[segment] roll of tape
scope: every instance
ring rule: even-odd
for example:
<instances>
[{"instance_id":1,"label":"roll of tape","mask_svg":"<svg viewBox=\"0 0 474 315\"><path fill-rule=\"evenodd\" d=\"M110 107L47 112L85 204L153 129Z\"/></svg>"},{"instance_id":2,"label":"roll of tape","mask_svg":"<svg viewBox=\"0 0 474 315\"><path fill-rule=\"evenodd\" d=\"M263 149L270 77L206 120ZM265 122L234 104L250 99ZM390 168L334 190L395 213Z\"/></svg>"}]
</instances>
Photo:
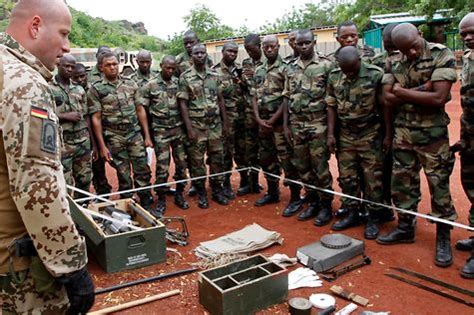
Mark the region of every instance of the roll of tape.
<instances>
[{"instance_id":1,"label":"roll of tape","mask_svg":"<svg viewBox=\"0 0 474 315\"><path fill-rule=\"evenodd\" d=\"M307 299L299 297L296 297L289 300L289 311L291 315L310 315L312 306L311 302Z\"/></svg>"},{"instance_id":2,"label":"roll of tape","mask_svg":"<svg viewBox=\"0 0 474 315\"><path fill-rule=\"evenodd\" d=\"M331 306L334 306L336 301L335 302L335 298L330 295L326 294L312 294L309 299L312 305L317 308L321 309L325 309Z\"/></svg>"}]
</instances>

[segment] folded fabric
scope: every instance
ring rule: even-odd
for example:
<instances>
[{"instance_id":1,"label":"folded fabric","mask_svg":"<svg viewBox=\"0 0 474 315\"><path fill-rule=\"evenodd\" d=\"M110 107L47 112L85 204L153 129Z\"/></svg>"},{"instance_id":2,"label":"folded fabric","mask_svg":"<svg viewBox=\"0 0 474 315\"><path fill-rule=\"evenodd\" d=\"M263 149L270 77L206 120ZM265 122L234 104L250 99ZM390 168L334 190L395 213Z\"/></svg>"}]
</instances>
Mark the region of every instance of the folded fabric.
<instances>
[{"instance_id":1,"label":"folded fabric","mask_svg":"<svg viewBox=\"0 0 474 315\"><path fill-rule=\"evenodd\" d=\"M297 263L297 259L296 257L292 258L289 257L285 254L281 254L277 253L268 258L268 259L275 263L280 265L284 267L287 267L295 265Z\"/></svg>"}]
</instances>

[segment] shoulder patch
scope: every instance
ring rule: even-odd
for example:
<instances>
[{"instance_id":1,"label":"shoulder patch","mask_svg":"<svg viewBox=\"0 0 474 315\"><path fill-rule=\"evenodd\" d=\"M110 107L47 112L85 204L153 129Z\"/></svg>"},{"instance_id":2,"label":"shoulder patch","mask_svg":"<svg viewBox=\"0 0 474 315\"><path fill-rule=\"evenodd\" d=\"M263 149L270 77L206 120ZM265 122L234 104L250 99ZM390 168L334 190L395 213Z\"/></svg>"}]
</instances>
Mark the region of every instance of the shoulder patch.
<instances>
[{"instance_id":1,"label":"shoulder patch","mask_svg":"<svg viewBox=\"0 0 474 315\"><path fill-rule=\"evenodd\" d=\"M56 142L57 144L57 128L56 124L48 119L43 119L42 124L41 141L41 145L40 149L45 152L55 154L57 149Z\"/></svg>"}]
</instances>

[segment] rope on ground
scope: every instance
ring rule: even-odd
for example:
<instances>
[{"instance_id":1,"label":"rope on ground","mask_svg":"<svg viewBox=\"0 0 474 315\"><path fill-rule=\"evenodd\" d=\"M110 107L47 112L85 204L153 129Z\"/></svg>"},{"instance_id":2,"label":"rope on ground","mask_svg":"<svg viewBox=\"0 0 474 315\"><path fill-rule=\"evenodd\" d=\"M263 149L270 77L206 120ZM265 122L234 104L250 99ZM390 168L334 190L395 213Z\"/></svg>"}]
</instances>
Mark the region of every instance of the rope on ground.
<instances>
[{"instance_id":1,"label":"rope on ground","mask_svg":"<svg viewBox=\"0 0 474 315\"><path fill-rule=\"evenodd\" d=\"M304 183L300 181L292 180L279 175L272 174L252 166L213 174L180 180L131 189L100 195L95 195L73 187L68 185L69 188L89 196L89 197L74 200L78 203L95 199L111 201L104 198L123 194L136 192L179 183L187 183L188 181L192 181L220 176L236 172L251 170L258 172L262 171L265 176L273 177L288 183L292 183L303 187L333 195L358 201L364 203L386 208L399 212L411 215L429 220L433 222L441 223L470 231L474 231L474 227L440 218L417 212L412 211L389 205L353 196L327 189L322 188L309 184Z\"/></svg>"}]
</instances>

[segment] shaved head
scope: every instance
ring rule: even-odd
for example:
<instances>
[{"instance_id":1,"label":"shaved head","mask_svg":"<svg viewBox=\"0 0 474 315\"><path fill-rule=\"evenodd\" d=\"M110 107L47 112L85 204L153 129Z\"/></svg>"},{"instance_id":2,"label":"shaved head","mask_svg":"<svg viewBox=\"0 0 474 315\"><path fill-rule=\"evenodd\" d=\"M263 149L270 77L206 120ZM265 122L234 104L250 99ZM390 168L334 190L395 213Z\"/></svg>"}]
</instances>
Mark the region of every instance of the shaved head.
<instances>
[{"instance_id":1,"label":"shaved head","mask_svg":"<svg viewBox=\"0 0 474 315\"><path fill-rule=\"evenodd\" d=\"M222 50L224 51L230 48L237 49L238 51L238 45L234 42L226 42L223 46Z\"/></svg>"},{"instance_id":2,"label":"shaved head","mask_svg":"<svg viewBox=\"0 0 474 315\"><path fill-rule=\"evenodd\" d=\"M474 49L474 13L472 12L463 17L459 25L459 33L461 38L465 44L470 50Z\"/></svg>"},{"instance_id":3,"label":"shaved head","mask_svg":"<svg viewBox=\"0 0 474 315\"><path fill-rule=\"evenodd\" d=\"M163 57L161 61L161 64L167 63L171 63L175 62L175 57L172 55L167 55Z\"/></svg>"},{"instance_id":4,"label":"shaved head","mask_svg":"<svg viewBox=\"0 0 474 315\"><path fill-rule=\"evenodd\" d=\"M276 35L266 35L263 39L263 41L261 41L265 44L276 43L278 43L278 39Z\"/></svg>"},{"instance_id":5,"label":"shaved head","mask_svg":"<svg viewBox=\"0 0 474 315\"><path fill-rule=\"evenodd\" d=\"M403 23L396 26L392 31L391 38L393 43L408 59L412 60L416 60L421 56L423 52L424 40L421 36L418 29L412 24L408 23Z\"/></svg>"},{"instance_id":6,"label":"shaved head","mask_svg":"<svg viewBox=\"0 0 474 315\"><path fill-rule=\"evenodd\" d=\"M360 58L359 52L357 48L352 46L348 46L341 48L337 56L337 60L342 72L346 74L346 76L350 77L354 77L358 75L360 68L361 63Z\"/></svg>"},{"instance_id":7,"label":"shaved head","mask_svg":"<svg viewBox=\"0 0 474 315\"><path fill-rule=\"evenodd\" d=\"M459 24L459 28L467 26L474 26L474 12L471 12L466 15L465 15Z\"/></svg>"},{"instance_id":8,"label":"shaved head","mask_svg":"<svg viewBox=\"0 0 474 315\"><path fill-rule=\"evenodd\" d=\"M76 63L76 58L74 56L69 54L65 54L60 60L61 63Z\"/></svg>"},{"instance_id":9,"label":"shaved head","mask_svg":"<svg viewBox=\"0 0 474 315\"><path fill-rule=\"evenodd\" d=\"M137 54L136 58L141 60L142 59L151 59L151 53L147 50L140 50Z\"/></svg>"},{"instance_id":10,"label":"shaved head","mask_svg":"<svg viewBox=\"0 0 474 315\"><path fill-rule=\"evenodd\" d=\"M69 43L68 36L71 30L71 24L72 18L68 8L63 0L19 0L11 14L9 24L5 32L15 39L21 45L41 61L45 67L52 71L59 64L59 60L65 53L69 52Z\"/></svg>"}]
</instances>

